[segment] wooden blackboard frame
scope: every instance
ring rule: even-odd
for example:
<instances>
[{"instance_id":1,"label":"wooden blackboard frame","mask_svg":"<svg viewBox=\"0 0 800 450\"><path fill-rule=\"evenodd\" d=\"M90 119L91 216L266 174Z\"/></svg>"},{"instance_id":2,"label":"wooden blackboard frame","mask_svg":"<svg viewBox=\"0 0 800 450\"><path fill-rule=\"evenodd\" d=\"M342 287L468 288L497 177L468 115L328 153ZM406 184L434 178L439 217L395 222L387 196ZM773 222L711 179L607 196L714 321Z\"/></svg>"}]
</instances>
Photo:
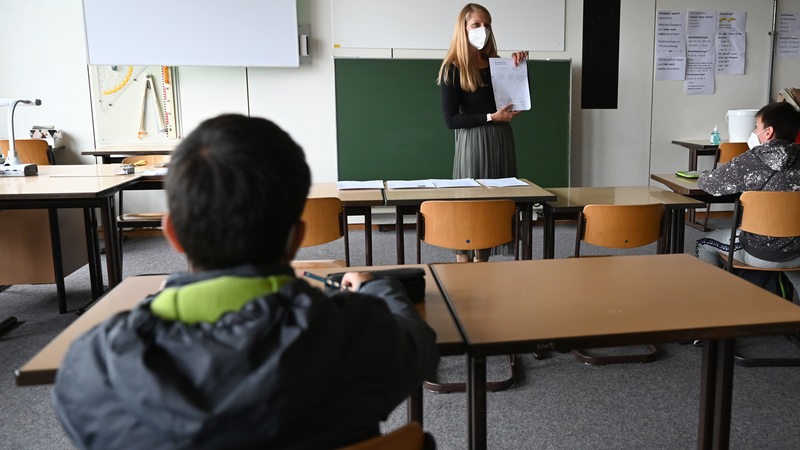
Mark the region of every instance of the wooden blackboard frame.
<instances>
[{"instance_id":1,"label":"wooden blackboard frame","mask_svg":"<svg viewBox=\"0 0 800 450\"><path fill-rule=\"evenodd\" d=\"M440 62L436 60L362 59L335 59L338 163L338 180L451 178L454 149L454 132L446 128L441 112L439 88L435 82ZM543 186L569 186L571 91L571 60L530 60L528 64L533 109L522 113L512 122L517 150L519 175Z\"/></svg>"}]
</instances>

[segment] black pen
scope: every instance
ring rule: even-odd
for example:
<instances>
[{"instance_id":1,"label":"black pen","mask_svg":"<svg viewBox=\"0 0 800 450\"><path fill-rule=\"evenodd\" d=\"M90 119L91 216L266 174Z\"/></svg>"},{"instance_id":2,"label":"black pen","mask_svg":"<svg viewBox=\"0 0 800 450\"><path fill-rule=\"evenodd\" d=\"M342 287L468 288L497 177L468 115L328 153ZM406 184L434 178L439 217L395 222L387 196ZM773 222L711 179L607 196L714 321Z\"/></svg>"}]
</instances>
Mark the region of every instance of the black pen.
<instances>
[{"instance_id":1,"label":"black pen","mask_svg":"<svg viewBox=\"0 0 800 450\"><path fill-rule=\"evenodd\" d=\"M323 283L327 286L330 286L336 289L341 289L340 283L324 277L305 271L303 275L312 279Z\"/></svg>"}]
</instances>

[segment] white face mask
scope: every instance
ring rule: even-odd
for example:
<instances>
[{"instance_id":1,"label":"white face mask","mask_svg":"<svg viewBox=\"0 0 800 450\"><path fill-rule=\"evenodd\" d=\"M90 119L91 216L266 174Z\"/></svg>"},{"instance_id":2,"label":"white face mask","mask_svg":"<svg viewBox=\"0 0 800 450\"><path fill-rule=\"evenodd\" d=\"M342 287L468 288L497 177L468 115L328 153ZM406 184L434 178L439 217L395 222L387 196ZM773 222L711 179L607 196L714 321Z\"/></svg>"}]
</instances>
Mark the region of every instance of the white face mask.
<instances>
[{"instance_id":1,"label":"white face mask","mask_svg":"<svg viewBox=\"0 0 800 450\"><path fill-rule=\"evenodd\" d=\"M471 45L480 51L484 47L488 39L488 30L484 27L468 29L468 39Z\"/></svg>"},{"instance_id":2,"label":"white face mask","mask_svg":"<svg viewBox=\"0 0 800 450\"><path fill-rule=\"evenodd\" d=\"M758 146L762 144L759 137L762 134L768 130L765 129L761 131L763 132L757 134L753 131L749 137L747 141L747 142L749 149L751 149Z\"/></svg>"},{"instance_id":3,"label":"white face mask","mask_svg":"<svg viewBox=\"0 0 800 450\"><path fill-rule=\"evenodd\" d=\"M758 136L753 132L751 132L751 134L748 139L747 142L749 149L751 149L755 147L760 145L760 142Z\"/></svg>"}]
</instances>

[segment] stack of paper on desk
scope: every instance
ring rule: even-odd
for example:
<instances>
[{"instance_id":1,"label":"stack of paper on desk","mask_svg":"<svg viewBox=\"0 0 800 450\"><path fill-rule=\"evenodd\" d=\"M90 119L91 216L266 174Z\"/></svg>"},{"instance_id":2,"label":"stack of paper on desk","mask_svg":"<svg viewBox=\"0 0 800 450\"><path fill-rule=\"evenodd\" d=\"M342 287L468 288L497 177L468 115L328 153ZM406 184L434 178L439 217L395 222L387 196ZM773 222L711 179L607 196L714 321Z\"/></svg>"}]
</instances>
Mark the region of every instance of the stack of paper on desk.
<instances>
[{"instance_id":1,"label":"stack of paper on desk","mask_svg":"<svg viewBox=\"0 0 800 450\"><path fill-rule=\"evenodd\" d=\"M391 180L387 181L387 187L390 189L402 189L425 188L441 188L464 187L480 187L479 183L473 179L427 179L423 180Z\"/></svg>"},{"instance_id":2,"label":"stack of paper on desk","mask_svg":"<svg viewBox=\"0 0 800 450\"><path fill-rule=\"evenodd\" d=\"M383 180L370 180L368 181L337 181L337 189L340 190L371 189L383 189Z\"/></svg>"},{"instance_id":3,"label":"stack of paper on desk","mask_svg":"<svg viewBox=\"0 0 800 450\"><path fill-rule=\"evenodd\" d=\"M477 181L481 184L488 187L503 187L522 186L526 186L527 184L515 177L509 177L511 178L487 179L478 179Z\"/></svg>"}]
</instances>

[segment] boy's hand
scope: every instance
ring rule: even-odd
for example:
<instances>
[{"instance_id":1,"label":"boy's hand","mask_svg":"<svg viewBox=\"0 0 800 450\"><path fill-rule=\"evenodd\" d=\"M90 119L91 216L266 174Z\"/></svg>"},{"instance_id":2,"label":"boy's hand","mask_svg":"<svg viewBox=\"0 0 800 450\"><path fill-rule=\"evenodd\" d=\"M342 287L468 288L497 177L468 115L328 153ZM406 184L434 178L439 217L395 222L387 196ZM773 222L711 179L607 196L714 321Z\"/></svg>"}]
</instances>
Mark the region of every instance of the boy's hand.
<instances>
[{"instance_id":1,"label":"boy's hand","mask_svg":"<svg viewBox=\"0 0 800 450\"><path fill-rule=\"evenodd\" d=\"M358 291L361 285L367 281L371 280L375 277L369 272L348 272L342 277L341 288L344 290L349 290L354 292Z\"/></svg>"}]
</instances>

